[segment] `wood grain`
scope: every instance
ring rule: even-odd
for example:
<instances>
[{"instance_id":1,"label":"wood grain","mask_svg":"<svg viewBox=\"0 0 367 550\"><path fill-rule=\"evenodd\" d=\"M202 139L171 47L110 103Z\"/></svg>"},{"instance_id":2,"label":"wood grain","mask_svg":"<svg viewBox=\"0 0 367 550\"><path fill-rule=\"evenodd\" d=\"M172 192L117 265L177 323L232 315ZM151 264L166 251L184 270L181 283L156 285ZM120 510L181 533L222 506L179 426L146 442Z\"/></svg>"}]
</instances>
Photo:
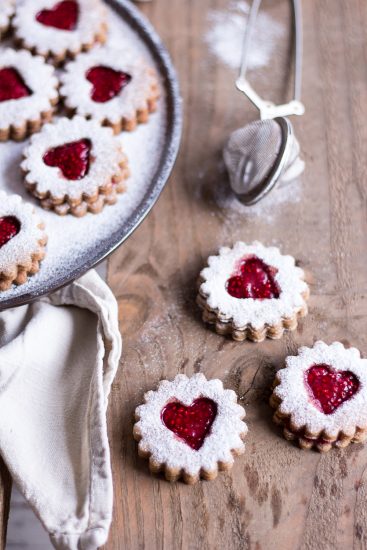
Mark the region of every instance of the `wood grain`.
<instances>
[{"instance_id":1,"label":"wood grain","mask_svg":"<svg viewBox=\"0 0 367 550\"><path fill-rule=\"evenodd\" d=\"M1 457L0 458L0 508L1 512L0 517L0 547L2 550L5 548L8 522L9 514L10 502L12 486L12 481L9 473Z\"/></svg>"},{"instance_id":2,"label":"wood grain","mask_svg":"<svg viewBox=\"0 0 367 550\"><path fill-rule=\"evenodd\" d=\"M366 158L367 130L367 3L363 0L309 0L303 3L305 42L303 98L307 109L305 116L293 121L307 165L300 190L295 189L293 201L280 204L275 200L251 213L238 212L228 207L228 184L219 153L230 131L255 118L257 114L233 88L234 73L209 54L203 38L208 27L208 12L228 6L226 0L157 0L143 8L164 39L178 69L185 105L185 126L180 156L173 174L156 208L124 246L112 257L109 266L109 282L119 301L121 329L124 339L123 360L112 392L109 415L115 494L114 521L107 549L259 549L367 548L367 452L360 444L323 456L298 449L282 439L272 421L267 399L274 374L283 364L285 356L318 339L351 343L367 355L367 277ZM169 483L148 473L147 463L137 457L136 446L131 436L134 408L141 402L144 391L155 387L160 378L173 378L178 371L188 374L199 371L222 379L227 387L235 389L246 407L249 430L246 454L238 459L232 471L211 482L202 482L193 487ZM275 243L294 256L310 274L312 293L310 313L297 332L273 342L238 344L216 335L202 324L195 303L195 280L208 255L215 252L219 246L239 239ZM277 98L283 93L287 48L275 58L268 78L263 72L254 77L257 85ZM265 4L270 15L286 26L289 16L285 2L274 0Z\"/></svg>"},{"instance_id":3,"label":"wood grain","mask_svg":"<svg viewBox=\"0 0 367 550\"><path fill-rule=\"evenodd\" d=\"M367 3L363 0L309 0L303 3L305 42L303 98L307 109L305 116L293 121L307 165L302 184L288 203L269 198L268 205L243 213L228 207L228 184L219 153L230 131L255 118L257 114L233 88L234 73L210 55L203 39L208 26L208 12L228 6L226 0L157 0L143 8L169 47L180 76L185 108L185 124L181 154L169 183L152 214L109 261L109 282L118 299L124 346L123 358L111 396L109 419L115 493L114 520L107 549L260 549L367 548L367 452L360 444L324 455L302 451L285 441L272 423L267 398L275 372L300 345L311 345L316 339L354 344L367 356L367 209L367 154ZM169 483L148 473L147 463L137 457L136 445L131 437L134 409L142 400L143 393L163 378L172 379L179 371L189 375L200 370L208 377L219 377L227 387L235 389L246 407L249 430L246 455L237 459L233 470L212 482L202 482L193 487ZM276 244L295 257L310 274L311 289L310 312L297 331L281 341L238 344L212 333L201 322L195 303L195 280L208 255L238 239ZM284 91L284 71L289 65L286 48L274 59L269 77L263 72L253 78L263 90L273 90L276 100ZM266 1L266 10L286 28L289 17L285 1Z\"/></svg>"}]
</instances>

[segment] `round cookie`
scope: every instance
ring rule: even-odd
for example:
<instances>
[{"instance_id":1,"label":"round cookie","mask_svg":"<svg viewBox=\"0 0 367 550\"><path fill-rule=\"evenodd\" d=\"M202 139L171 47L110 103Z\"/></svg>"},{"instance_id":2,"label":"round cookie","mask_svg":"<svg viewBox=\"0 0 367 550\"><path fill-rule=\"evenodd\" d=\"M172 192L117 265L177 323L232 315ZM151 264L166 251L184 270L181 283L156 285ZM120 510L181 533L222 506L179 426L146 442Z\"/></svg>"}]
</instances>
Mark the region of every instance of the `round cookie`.
<instances>
[{"instance_id":1,"label":"round cookie","mask_svg":"<svg viewBox=\"0 0 367 550\"><path fill-rule=\"evenodd\" d=\"M0 191L0 291L8 290L12 284L20 285L26 283L29 276L38 272L40 263L45 256L45 246L47 242L47 237L44 231L44 224L37 216L32 206L23 202L20 196L16 195L8 195L4 192Z\"/></svg>"},{"instance_id":2,"label":"round cookie","mask_svg":"<svg viewBox=\"0 0 367 550\"><path fill-rule=\"evenodd\" d=\"M285 330L294 330L298 323L298 318L307 314L306 300L309 295L309 289L304 280L304 271L295 265L295 259L291 256L282 255L277 247L266 247L257 241L249 245L238 241L232 248L225 247L221 248L218 255L209 257L207 266L200 274L197 302L203 311L203 321L214 325L216 332L223 335L230 334L234 340L241 341L248 339L258 342L268 337L273 339L281 338Z\"/></svg>"},{"instance_id":3,"label":"round cookie","mask_svg":"<svg viewBox=\"0 0 367 550\"><path fill-rule=\"evenodd\" d=\"M55 124L45 125L40 133L32 137L29 145L24 152L24 159L21 166L25 174L25 186L40 201L43 208L55 211L58 215L72 214L79 217L84 215L88 212L97 213L101 211L105 204L115 204L118 194L125 190L124 181L129 175L126 157L122 149L121 140L114 136L111 129L102 127L95 121L89 121L81 117L75 117L70 120L66 118L59 119Z\"/></svg>"},{"instance_id":4,"label":"round cookie","mask_svg":"<svg viewBox=\"0 0 367 550\"><path fill-rule=\"evenodd\" d=\"M214 479L220 470L228 470L233 466L234 456L244 453L243 439L247 432L247 426L243 421L245 409L237 403L237 397L234 391L224 389L221 381L217 379L207 380L201 372L189 378L181 373L173 381L161 380L157 390L147 392L144 397L145 403L137 408L135 412L134 438L139 442L138 450L141 457L149 458L149 469L154 473L163 471L167 480L174 481L182 477L184 482L192 485L201 477L208 480Z\"/></svg>"},{"instance_id":5,"label":"round cookie","mask_svg":"<svg viewBox=\"0 0 367 550\"><path fill-rule=\"evenodd\" d=\"M333 447L345 447L352 442L363 442L367 437L367 359L362 359L357 348L345 348L340 342L334 342L330 346L319 340L312 348L304 347L300 348L297 356L286 357L286 367L278 371L275 379L273 393L270 400L271 406L276 409L273 418L276 423L283 427L283 433L286 439L296 441L303 450L313 448L321 452L329 451Z\"/></svg>"},{"instance_id":6,"label":"round cookie","mask_svg":"<svg viewBox=\"0 0 367 550\"><path fill-rule=\"evenodd\" d=\"M52 119L54 107L58 101L58 81L53 67L45 63L44 59L39 56L33 56L27 51L17 51L10 48L0 51L0 141L5 141L9 139L22 140L31 134L38 131L45 122Z\"/></svg>"},{"instance_id":7,"label":"round cookie","mask_svg":"<svg viewBox=\"0 0 367 550\"><path fill-rule=\"evenodd\" d=\"M78 56L76 60L67 64L61 79L61 87L60 92L68 109L80 115L97 120L101 123L112 127L117 134L122 130L133 130L138 123L146 122L151 112L155 111L159 94L157 75L154 70L146 64L144 60L135 58L124 50L119 50L108 48L97 48L92 51Z\"/></svg>"},{"instance_id":8,"label":"round cookie","mask_svg":"<svg viewBox=\"0 0 367 550\"><path fill-rule=\"evenodd\" d=\"M102 43L106 40L107 26L107 14L105 6L101 0L31 0L33 1L23 0L17 8L13 23L16 38L24 48L41 55L57 64L62 62L68 57L74 57L82 51L87 51L98 42Z\"/></svg>"}]
</instances>

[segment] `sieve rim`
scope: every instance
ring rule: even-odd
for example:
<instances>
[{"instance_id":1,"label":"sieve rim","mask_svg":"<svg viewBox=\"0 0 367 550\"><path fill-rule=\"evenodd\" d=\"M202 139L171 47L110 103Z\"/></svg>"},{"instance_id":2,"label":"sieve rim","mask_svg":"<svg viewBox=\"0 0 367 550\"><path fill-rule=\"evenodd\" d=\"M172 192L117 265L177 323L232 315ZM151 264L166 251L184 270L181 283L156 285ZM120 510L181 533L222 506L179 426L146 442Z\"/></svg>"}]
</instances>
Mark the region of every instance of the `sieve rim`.
<instances>
[{"instance_id":1,"label":"sieve rim","mask_svg":"<svg viewBox=\"0 0 367 550\"><path fill-rule=\"evenodd\" d=\"M269 172L262 182L257 185L247 193L235 193L239 200L246 206L251 206L257 203L269 193L276 184L283 173L288 162L292 144L293 128L291 123L287 117L278 117L272 120L278 123L281 129L281 145L274 164Z\"/></svg>"}]
</instances>

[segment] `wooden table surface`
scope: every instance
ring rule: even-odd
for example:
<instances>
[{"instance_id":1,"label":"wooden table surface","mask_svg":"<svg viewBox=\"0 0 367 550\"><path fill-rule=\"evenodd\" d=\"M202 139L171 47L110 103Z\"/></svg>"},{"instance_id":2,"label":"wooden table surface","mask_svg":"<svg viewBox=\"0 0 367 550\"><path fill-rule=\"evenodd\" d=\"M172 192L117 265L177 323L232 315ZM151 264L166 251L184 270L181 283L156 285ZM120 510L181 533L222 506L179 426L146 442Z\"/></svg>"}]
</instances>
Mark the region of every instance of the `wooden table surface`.
<instances>
[{"instance_id":1,"label":"wooden table surface","mask_svg":"<svg viewBox=\"0 0 367 550\"><path fill-rule=\"evenodd\" d=\"M307 110L303 118L292 118L307 167L296 200L279 204L274 192L273 203L250 214L223 207L229 186L221 161L221 148L230 132L256 117L256 112L234 88L234 73L210 54L204 41L210 10L225 9L229 0L155 0L143 9L165 41L178 71L184 100L185 125L180 155L172 176L153 213L109 261L109 282L119 301L121 330L124 340L123 358L112 393L109 414L115 495L114 520L107 549L188 549L259 549L367 548L367 451L360 444L324 455L300 450L283 439L271 420L272 412L267 403L271 381L287 355L319 339L353 344L367 356L367 184L367 4L365 0L304 0L304 71L303 98ZM211 482L201 482L191 488L181 483L171 484L149 474L147 462L137 457L136 445L132 438L133 412L147 390L154 388L160 379L172 379L179 371L189 375L200 370L208 377L217 377L237 392L246 408L249 429L246 454L236 460L233 470ZM297 331L278 341L239 344L217 335L202 324L195 302L195 280L209 255L239 239L276 244L295 257L310 274L311 289L310 312ZM262 90L275 91L274 99L284 99L284 67L289 65L286 45L265 73L253 77ZM287 0L274 0L263 3L268 13L287 28L289 17Z\"/></svg>"},{"instance_id":2,"label":"wooden table surface","mask_svg":"<svg viewBox=\"0 0 367 550\"><path fill-rule=\"evenodd\" d=\"M235 73L210 54L204 40L210 10L227 8L228 0L156 0L141 7L165 41L178 70L185 107L185 124L181 151L174 172L156 207L137 231L110 259L108 280L118 300L124 353L110 399L109 426L115 492L114 519L106 550L165 549L206 550L221 549L262 550L367 548L367 450L358 444L323 455L301 450L284 440L271 420L272 412L268 405L269 387L287 355L319 339L356 345L367 357L367 184L367 4L365 0L304 0L304 72L303 97L307 114L293 121L306 163L305 175L284 203L280 199L282 190L276 190L266 203L248 211L233 208L221 159L221 148L230 132L256 117L256 112L234 88ZM160 379L171 379L178 373L192 374L200 371L210 378L217 377L237 392L246 408L249 430L246 453L236 460L233 470L210 482L201 482L192 487L179 483L172 484L149 474L147 461L140 459L132 436L133 412L147 390L154 389ZM195 280L209 255L239 239L279 245L284 252L294 255L307 272L311 287L310 312L296 332L286 335L282 340L240 344L217 335L202 324L195 302ZM284 99L288 47L282 45L267 71L253 77L262 90L272 90L275 100ZM264 1L266 11L287 29L289 14L286 0Z\"/></svg>"}]
</instances>

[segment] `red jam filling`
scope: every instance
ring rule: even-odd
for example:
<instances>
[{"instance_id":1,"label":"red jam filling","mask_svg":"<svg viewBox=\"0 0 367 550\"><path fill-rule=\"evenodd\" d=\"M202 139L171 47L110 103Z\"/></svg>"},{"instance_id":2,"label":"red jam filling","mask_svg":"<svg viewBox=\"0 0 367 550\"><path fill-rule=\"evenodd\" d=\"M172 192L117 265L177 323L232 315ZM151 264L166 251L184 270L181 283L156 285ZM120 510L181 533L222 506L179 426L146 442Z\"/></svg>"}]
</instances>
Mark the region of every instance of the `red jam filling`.
<instances>
[{"instance_id":1,"label":"red jam filling","mask_svg":"<svg viewBox=\"0 0 367 550\"><path fill-rule=\"evenodd\" d=\"M43 25L56 28L61 30L72 31L76 28L79 15L79 6L76 0L64 0L57 3L53 8L41 10L36 16L36 20Z\"/></svg>"},{"instance_id":2,"label":"red jam filling","mask_svg":"<svg viewBox=\"0 0 367 550\"><path fill-rule=\"evenodd\" d=\"M227 291L232 297L239 298L268 299L275 298L279 298L280 292L280 288L275 279L277 269L268 265L262 260L256 256L252 255L246 257L241 260L235 273L227 280L226 287Z\"/></svg>"},{"instance_id":3,"label":"red jam filling","mask_svg":"<svg viewBox=\"0 0 367 550\"><path fill-rule=\"evenodd\" d=\"M90 162L90 153L92 145L90 139L83 139L78 141L68 143L48 150L43 157L43 160L46 165L53 167L58 167L61 171L64 177L69 180L80 180L88 173Z\"/></svg>"},{"instance_id":4,"label":"red jam filling","mask_svg":"<svg viewBox=\"0 0 367 550\"><path fill-rule=\"evenodd\" d=\"M92 100L99 103L103 103L107 102L116 96L124 87L128 85L132 77L128 74L122 71L118 71L106 66L96 66L88 70L86 74L86 79L93 84L91 95Z\"/></svg>"},{"instance_id":5,"label":"red jam filling","mask_svg":"<svg viewBox=\"0 0 367 550\"><path fill-rule=\"evenodd\" d=\"M0 70L0 102L10 100L14 100L29 96L32 94L31 90L27 87L22 77L18 71L14 68L10 67L6 67L1 69Z\"/></svg>"},{"instance_id":6,"label":"red jam filling","mask_svg":"<svg viewBox=\"0 0 367 550\"><path fill-rule=\"evenodd\" d=\"M16 217L12 216L7 216L0 218L0 248L3 246L14 237L19 233L21 226L20 222Z\"/></svg>"},{"instance_id":7,"label":"red jam filling","mask_svg":"<svg viewBox=\"0 0 367 550\"><path fill-rule=\"evenodd\" d=\"M203 444L205 439L209 432L217 414L217 404L209 398L202 397L195 400L189 407L177 401L169 402L164 408L161 413L161 417L162 421L168 429L172 431L181 439L194 450L199 450Z\"/></svg>"},{"instance_id":8,"label":"red jam filling","mask_svg":"<svg viewBox=\"0 0 367 550\"><path fill-rule=\"evenodd\" d=\"M305 374L306 382L310 390L311 397L319 409L326 414L331 414L344 402L352 398L359 388L359 379L350 371L339 371L333 370L328 364L315 364Z\"/></svg>"}]
</instances>

